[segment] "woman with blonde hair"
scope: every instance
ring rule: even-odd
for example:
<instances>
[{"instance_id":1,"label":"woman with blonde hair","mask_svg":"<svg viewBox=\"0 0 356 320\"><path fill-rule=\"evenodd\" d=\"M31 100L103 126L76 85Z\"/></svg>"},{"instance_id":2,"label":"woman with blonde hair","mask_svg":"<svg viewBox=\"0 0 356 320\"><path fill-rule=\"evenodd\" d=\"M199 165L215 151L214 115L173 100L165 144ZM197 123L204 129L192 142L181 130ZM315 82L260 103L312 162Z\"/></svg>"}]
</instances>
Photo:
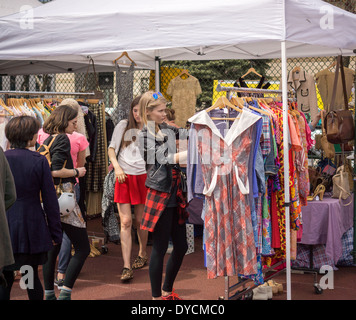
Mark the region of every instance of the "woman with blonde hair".
<instances>
[{"instance_id":1,"label":"woman with blonde hair","mask_svg":"<svg viewBox=\"0 0 356 320\"><path fill-rule=\"evenodd\" d=\"M180 268L187 249L186 232L185 222L188 216L186 209L187 204L183 190L183 181L179 164L186 161L187 152L176 153L176 139L187 139L187 130L175 128L164 123L166 116L166 100L160 92L147 91L140 99L140 114L144 123L144 127L139 136L140 146L140 151L146 163L147 175L146 185L148 189L142 222L141 229L153 232L153 246L150 259L149 267L152 295L152 299L176 300L180 299L173 289L173 284ZM171 237L173 244L173 250L167 263L164 283L162 288L163 260Z\"/></svg>"}]
</instances>

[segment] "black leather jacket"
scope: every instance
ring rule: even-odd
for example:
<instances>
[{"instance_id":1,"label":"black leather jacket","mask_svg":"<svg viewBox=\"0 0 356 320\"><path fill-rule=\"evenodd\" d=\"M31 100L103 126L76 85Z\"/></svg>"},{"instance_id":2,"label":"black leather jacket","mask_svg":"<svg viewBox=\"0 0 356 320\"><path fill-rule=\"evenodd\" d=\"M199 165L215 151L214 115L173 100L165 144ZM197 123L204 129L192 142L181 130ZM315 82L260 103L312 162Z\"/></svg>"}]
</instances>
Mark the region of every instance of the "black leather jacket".
<instances>
[{"instance_id":1,"label":"black leather jacket","mask_svg":"<svg viewBox=\"0 0 356 320\"><path fill-rule=\"evenodd\" d=\"M155 190L163 192L170 192L172 183L172 169L175 168L179 169L179 165L174 163L174 155L176 152L176 140L178 139L182 140L188 138L188 130L175 128L164 123L159 126L163 135L161 136L154 134L154 127L150 131L145 125L139 136L139 148L142 156L146 163L146 169L147 173L146 186Z\"/></svg>"}]
</instances>

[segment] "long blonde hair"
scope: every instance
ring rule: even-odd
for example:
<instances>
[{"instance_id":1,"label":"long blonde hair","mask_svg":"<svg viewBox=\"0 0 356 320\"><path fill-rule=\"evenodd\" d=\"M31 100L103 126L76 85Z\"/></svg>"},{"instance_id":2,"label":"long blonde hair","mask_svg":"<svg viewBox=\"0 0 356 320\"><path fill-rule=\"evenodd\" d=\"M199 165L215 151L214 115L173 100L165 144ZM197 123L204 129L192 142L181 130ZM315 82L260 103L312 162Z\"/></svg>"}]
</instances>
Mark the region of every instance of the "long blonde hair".
<instances>
[{"instance_id":1,"label":"long blonde hair","mask_svg":"<svg viewBox=\"0 0 356 320\"><path fill-rule=\"evenodd\" d=\"M148 119L147 115L147 111L151 111L155 108L162 104L166 104L167 100L164 98L162 94L152 91L148 91L142 95L139 103L140 111L140 115L143 122L148 128L149 130L148 121L151 119ZM156 123L155 125L155 133L158 133L159 129L158 125ZM154 97L155 94L157 98Z\"/></svg>"}]
</instances>

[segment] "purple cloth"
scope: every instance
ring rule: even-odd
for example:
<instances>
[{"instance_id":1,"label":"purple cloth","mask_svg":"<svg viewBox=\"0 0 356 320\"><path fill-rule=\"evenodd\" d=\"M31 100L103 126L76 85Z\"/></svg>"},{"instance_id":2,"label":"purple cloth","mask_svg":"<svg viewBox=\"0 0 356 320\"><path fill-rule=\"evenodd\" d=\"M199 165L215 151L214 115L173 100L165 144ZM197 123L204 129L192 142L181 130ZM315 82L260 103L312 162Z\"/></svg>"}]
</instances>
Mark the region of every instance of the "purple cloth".
<instances>
[{"instance_id":1,"label":"purple cloth","mask_svg":"<svg viewBox=\"0 0 356 320\"><path fill-rule=\"evenodd\" d=\"M188 211L189 215L188 222L192 224L202 225L205 223L204 222L201 217L203 208L203 204L204 200L199 198L193 198L189 203L189 205L186 210Z\"/></svg>"},{"instance_id":2,"label":"purple cloth","mask_svg":"<svg viewBox=\"0 0 356 320\"><path fill-rule=\"evenodd\" d=\"M342 255L342 235L353 226L353 212L354 204L352 195L352 202L349 206L344 206L351 201L351 199L342 200L342 205L337 198L324 197L322 201L309 201L307 206L302 207L303 233L302 238L300 243L313 245L316 244L324 244L326 245L325 249L326 255L336 263Z\"/></svg>"}]
</instances>

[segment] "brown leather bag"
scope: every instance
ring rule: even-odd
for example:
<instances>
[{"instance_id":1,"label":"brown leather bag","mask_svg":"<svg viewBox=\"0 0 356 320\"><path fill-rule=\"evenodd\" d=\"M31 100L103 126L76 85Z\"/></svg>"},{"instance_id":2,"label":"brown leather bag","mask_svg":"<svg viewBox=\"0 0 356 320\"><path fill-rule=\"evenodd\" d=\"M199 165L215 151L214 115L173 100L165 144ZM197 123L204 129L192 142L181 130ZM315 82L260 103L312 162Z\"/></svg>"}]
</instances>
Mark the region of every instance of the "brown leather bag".
<instances>
[{"instance_id":1,"label":"brown leather bag","mask_svg":"<svg viewBox=\"0 0 356 320\"><path fill-rule=\"evenodd\" d=\"M355 134L355 126L352 112L348 108L348 102L347 98L345 77L344 73L344 69L341 54L337 58L337 63L331 102L330 107L332 109L335 102L339 70L340 68L342 82L344 99L345 109L343 110L335 110L328 112L324 119L324 123L327 139L330 143L337 144L347 143L349 141L354 140Z\"/></svg>"},{"instance_id":2,"label":"brown leather bag","mask_svg":"<svg viewBox=\"0 0 356 320\"><path fill-rule=\"evenodd\" d=\"M320 141L322 150L325 158L328 158L333 160L335 156L335 148L333 144L328 141L326 131L324 127L324 110L321 110L322 128L322 135Z\"/></svg>"}]
</instances>

